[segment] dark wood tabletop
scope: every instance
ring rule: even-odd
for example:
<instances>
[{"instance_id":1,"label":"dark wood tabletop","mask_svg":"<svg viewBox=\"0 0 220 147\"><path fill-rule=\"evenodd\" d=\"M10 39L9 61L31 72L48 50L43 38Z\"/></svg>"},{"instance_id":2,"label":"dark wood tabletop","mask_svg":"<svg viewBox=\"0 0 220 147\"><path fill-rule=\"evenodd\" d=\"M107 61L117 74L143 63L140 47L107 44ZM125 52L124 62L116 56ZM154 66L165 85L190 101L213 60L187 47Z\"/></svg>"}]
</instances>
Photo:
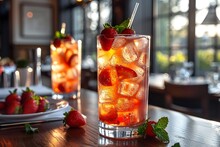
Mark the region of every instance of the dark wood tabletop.
<instances>
[{"instance_id":1,"label":"dark wood tabletop","mask_svg":"<svg viewBox=\"0 0 220 147\"><path fill-rule=\"evenodd\" d=\"M64 127L62 121L47 122L43 123L32 124L32 127L36 127L39 129L39 133L30 134L26 134L24 130L24 125L9 127L4 127L0 128L0 146L3 147L17 146L18 147L40 147L54 146L59 147L67 147L71 146L75 147L110 146L138 146L159 147L168 146L170 147L176 143L180 143L181 147L220 147L220 122L211 121L191 116L161 108L153 106L149 106L149 110L148 117L152 120L157 120L164 116L168 117L169 121L168 125L166 129L169 135L170 141L167 145L157 140L152 138L128 140L119 140L109 139L102 137L98 134L98 122L97 93L92 91L86 90L81 90L81 98L76 100L68 100L71 106L78 110L82 113L87 116L87 124L80 128L72 128Z\"/></svg>"}]
</instances>

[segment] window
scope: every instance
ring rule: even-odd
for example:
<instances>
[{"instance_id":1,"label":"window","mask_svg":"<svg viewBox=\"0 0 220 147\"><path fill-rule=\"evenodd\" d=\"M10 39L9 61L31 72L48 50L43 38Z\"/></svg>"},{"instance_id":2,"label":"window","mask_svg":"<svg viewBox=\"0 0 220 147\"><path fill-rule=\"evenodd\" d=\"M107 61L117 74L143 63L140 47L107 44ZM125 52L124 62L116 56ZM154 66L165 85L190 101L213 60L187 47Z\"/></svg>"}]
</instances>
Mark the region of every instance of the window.
<instances>
[{"instance_id":1,"label":"window","mask_svg":"<svg viewBox=\"0 0 220 147\"><path fill-rule=\"evenodd\" d=\"M203 75L205 71L209 69L212 62L215 61L220 61L220 25L218 20L208 25L203 23L204 20L209 11L213 10L217 12L218 19L220 19L220 4L220 0L210 0L206 1L200 0L156 0L154 3L154 21L155 27L154 36L155 58L155 72L169 72L169 70L172 65L181 63L185 61L193 61L195 68L195 75Z\"/></svg>"},{"instance_id":2,"label":"window","mask_svg":"<svg viewBox=\"0 0 220 147\"><path fill-rule=\"evenodd\" d=\"M155 5L156 10L154 11L156 12L154 16L155 24L155 33L154 38L155 54L156 64L155 68L156 72L168 72L170 64L172 63L177 63L182 62L187 60L187 56L188 52L187 49L188 23L189 25L188 18L188 9L189 9L188 5L189 1L187 0L157 0L154 5Z\"/></svg>"},{"instance_id":3,"label":"window","mask_svg":"<svg viewBox=\"0 0 220 147\"><path fill-rule=\"evenodd\" d=\"M212 62L219 62L220 60L220 26L219 22L220 16L220 0L209 0L204 2L201 0L196 0L196 30L195 34L196 38L196 56L197 70L200 74L203 73L211 68ZM212 18L210 20L208 16L209 14ZM213 16L215 16L214 20Z\"/></svg>"},{"instance_id":4,"label":"window","mask_svg":"<svg viewBox=\"0 0 220 147\"><path fill-rule=\"evenodd\" d=\"M99 34L105 22L111 22L112 15L111 8L111 0L102 0L104 1L93 0L87 4L79 5L79 6L72 9L72 28L73 36L77 39L83 40L82 41L83 45L82 50L83 48L83 59L87 58L88 56L92 58L94 60L96 60L96 38L97 34Z\"/></svg>"}]
</instances>

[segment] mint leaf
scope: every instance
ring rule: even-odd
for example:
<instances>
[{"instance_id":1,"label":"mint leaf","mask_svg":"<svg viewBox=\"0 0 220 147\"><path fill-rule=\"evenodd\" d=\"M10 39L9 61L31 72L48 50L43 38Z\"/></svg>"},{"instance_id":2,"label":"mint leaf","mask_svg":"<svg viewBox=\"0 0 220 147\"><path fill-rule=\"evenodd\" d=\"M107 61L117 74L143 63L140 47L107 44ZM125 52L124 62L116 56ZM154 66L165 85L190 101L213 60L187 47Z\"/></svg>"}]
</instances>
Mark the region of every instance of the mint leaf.
<instances>
[{"instance_id":1,"label":"mint leaf","mask_svg":"<svg viewBox=\"0 0 220 147\"><path fill-rule=\"evenodd\" d=\"M160 118L154 128L158 128L165 129L167 126L168 122L168 118L167 117L163 117L161 118Z\"/></svg>"},{"instance_id":2,"label":"mint leaf","mask_svg":"<svg viewBox=\"0 0 220 147\"><path fill-rule=\"evenodd\" d=\"M111 28L112 26L108 23L106 23L102 26L105 28Z\"/></svg>"},{"instance_id":3,"label":"mint leaf","mask_svg":"<svg viewBox=\"0 0 220 147\"><path fill-rule=\"evenodd\" d=\"M62 32L56 31L55 34L55 38L57 38L61 39L65 37L67 35L65 34L60 33Z\"/></svg>"},{"instance_id":4,"label":"mint leaf","mask_svg":"<svg viewBox=\"0 0 220 147\"><path fill-rule=\"evenodd\" d=\"M25 124L25 132L29 134L32 133L39 132L38 128L34 128L29 124Z\"/></svg>"},{"instance_id":5,"label":"mint leaf","mask_svg":"<svg viewBox=\"0 0 220 147\"><path fill-rule=\"evenodd\" d=\"M147 123L148 119L145 123L138 127L138 135L142 135L142 137L145 133L147 125Z\"/></svg>"},{"instance_id":6,"label":"mint leaf","mask_svg":"<svg viewBox=\"0 0 220 147\"><path fill-rule=\"evenodd\" d=\"M118 33L120 33L126 28L128 28L128 25L130 20L128 19L124 21L120 24L118 25L117 25L114 27Z\"/></svg>"},{"instance_id":7,"label":"mint leaf","mask_svg":"<svg viewBox=\"0 0 220 147\"><path fill-rule=\"evenodd\" d=\"M180 143L176 143L172 146L170 147L180 147Z\"/></svg>"},{"instance_id":8,"label":"mint leaf","mask_svg":"<svg viewBox=\"0 0 220 147\"><path fill-rule=\"evenodd\" d=\"M169 142L169 138L168 134L164 129L160 128L154 128L154 131L159 140L160 140L165 143L168 143Z\"/></svg>"}]
</instances>

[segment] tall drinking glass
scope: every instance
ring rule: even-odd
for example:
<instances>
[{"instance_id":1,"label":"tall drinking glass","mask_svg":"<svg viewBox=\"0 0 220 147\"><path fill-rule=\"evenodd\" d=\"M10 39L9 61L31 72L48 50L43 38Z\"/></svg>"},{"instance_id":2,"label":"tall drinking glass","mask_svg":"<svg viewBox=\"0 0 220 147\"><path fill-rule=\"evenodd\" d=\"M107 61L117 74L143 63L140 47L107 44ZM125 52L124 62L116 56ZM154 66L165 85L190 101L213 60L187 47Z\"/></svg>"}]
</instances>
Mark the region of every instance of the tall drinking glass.
<instances>
[{"instance_id":1,"label":"tall drinking glass","mask_svg":"<svg viewBox=\"0 0 220 147\"><path fill-rule=\"evenodd\" d=\"M81 41L69 40L62 39L60 44L57 48L57 45L54 45L54 42L51 42L50 48L51 48L52 69L51 76L52 88L54 92L53 98L56 99L71 98L75 98L79 97L80 93L81 71Z\"/></svg>"},{"instance_id":2,"label":"tall drinking glass","mask_svg":"<svg viewBox=\"0 0 220 147\"><path fill-rule=\"evenodd\" d=\"M103 136L111 138L126 139L135 138L139 137L137 134L137 128L145 122L147 116L148 106L148 91L149 87L148 83L149 71L150 47L150 36L140 35L134 34L136 35L117 35L113 38L105 38L105 36L99 35L97 38L97 46L98 76L98 92L99 100L98 98L99 118L99 133ZM113 43L108 51L102 46L105 45L109 45L109 43ZM103 42L105 39L105 44Z\"/></svg>"}]
</instances>

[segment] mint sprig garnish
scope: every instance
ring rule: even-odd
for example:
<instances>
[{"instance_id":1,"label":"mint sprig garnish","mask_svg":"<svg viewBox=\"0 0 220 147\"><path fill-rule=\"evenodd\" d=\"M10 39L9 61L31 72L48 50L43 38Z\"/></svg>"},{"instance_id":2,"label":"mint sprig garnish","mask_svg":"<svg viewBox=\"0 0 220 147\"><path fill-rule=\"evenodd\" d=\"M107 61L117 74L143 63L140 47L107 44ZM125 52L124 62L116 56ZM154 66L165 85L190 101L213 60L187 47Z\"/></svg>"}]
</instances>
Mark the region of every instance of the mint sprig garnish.
<instances>
[{"instance_id":1,"label":"mint sprig garnish","mask_svg":"<svg viewBox=\"0 0 220 147\"><path fill-rule=\"evenodd\" d=\"M167 126L168 122L168 118L167 117L164 117L160 118L154 127L154 128L158 128L165 129Z\"/></svg>"},{"instance_id":2,"label":"mint sprig garnish","mask_svg":"<svg viewBox=\"0 0 220 147\"><path fill-rule=\"evenodd\" d=\"M175 144L170 147L180 147L180 143L175 143Z\"/></svg>"},{"instance_id":3,"label":"mint sprig garnish","mask_svg":"<svg viewBox=\"0 0 220 147\"><path fill-rule=\"evenodd\" d=\"M120 24L118 26L117 24L114 28L118 31L116 32L120 33L126 28L128 28L128 25L130 20L128 19L124 21Z\"/></svg>"},{"instance_id":4,"label":"mint sprig garnish","mask_svg":"<svg viewBox=\"0 0 220 147\"><path fill-rule=\"evenodd\" d=\"M39 132L38 128L34 128L29 124L25 124L25 132L28 134Z\"/></svg>"},{"instance_id":5,"label":"mint sprig garnish","mask_svg":"<svg viewBox=\"0 0 220 147\"><path fill-rule=\"evenodd\" d=\"M108 23L106 23L102 26L105 28L111 28L111 27L115 29L116 29L116 31L120 34L124 29L128 28L128 26L130 19L128 19L124 21L120 24L115 26L112 26Z\"/></svg>"},{"instance_id":6,"label":"mint sprig garnish","mask_svg":"<svg viewBox=\"0 0 220 147\"><path fill-rule=\"evenodd\" d=\"M169 143L169 136L165 129L166 129L166 128L168 124L168 119L167 117L163 117L161 118L157 121L155 125L151 125L152 126L153 130L153 132L159 140L165 143ZM147 130L148 125L150 125L148 122L149 122L149 119L147 119L145 123L138 128L138 134L144 137L148 136L147 135L146 128Z\"/></svg>"},{"instance_id":7,"label":"mint sprig garnish","mask_svg":"<svg viewBox=\"0 0 220 147\"><path fill-rule=\"evenodd\" d=\"M61 39L66 37L66 34L62 34L61 32L57 31L55 33L55 38L57 38Z\"/></svg>"}]
</instances>

